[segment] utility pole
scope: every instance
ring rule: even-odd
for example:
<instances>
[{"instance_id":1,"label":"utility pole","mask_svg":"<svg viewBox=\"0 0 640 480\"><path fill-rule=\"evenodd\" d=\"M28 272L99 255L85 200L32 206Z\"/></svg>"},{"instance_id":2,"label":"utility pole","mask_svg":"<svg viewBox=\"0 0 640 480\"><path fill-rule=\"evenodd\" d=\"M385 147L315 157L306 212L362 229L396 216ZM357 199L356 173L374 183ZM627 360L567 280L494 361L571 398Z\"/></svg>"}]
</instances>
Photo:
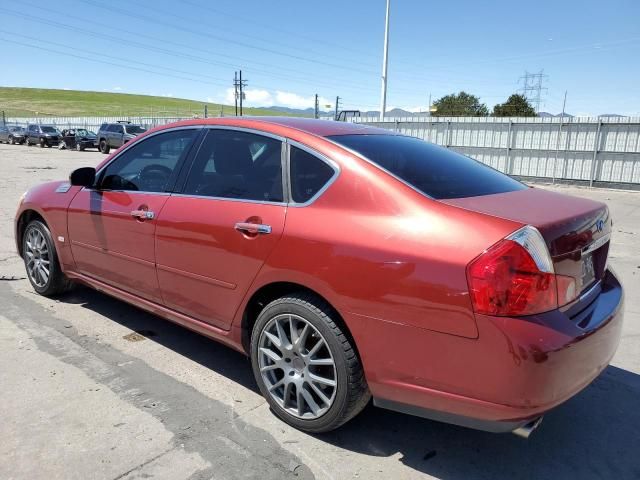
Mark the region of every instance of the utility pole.
<instances>
[{"instance_id":1,"label":"utility pole","mask_svg":"<svg viewBox=\"0 0 640 480\"><path fill-rule=\"evenodd\" d=\"M243 87L242 72L240 69L239 74L239 79L240 97L240 101L239 99L240 107L240 116L244 115L243 114Z\"/></svg>"},{"instance_id":2,"label":"utility pole","mask_svg":"<svg viewBox=\"0 0 640 480\"><path fill-rule=\"evenodd\" d=\"M315 101L314 114L314 118L317 119L319 118L319 103L318 94L315 94Z\"/></svg>"},{"instance_id":3,"label":"utility pole","mask_svg":"<svg viewBox=\"0 0 640 480\"><path fill-rule=\"evenodd\" d=\"M567 95L567 91L565 89L562 111L558 133L556 144L556 148L553 165L552 182L555 185L556 177L556 167L558 157L561 138L562 128L564 121L565 112Z\"/></svg>"},{"instance_id":4,"label":"utility pole","mask_svg":"<svg viewBox=\"0 0 640 480\"><path fill-rule=\"evenodd\" d=\"M388 52L389 28L390 0L387 0L386 5L386 13L385 28L384 41L383 58L382 75L381 98L380 115L379 120L384 122L384 117L386 109L387 80Z\"/></svg>"},{"instance_id":5,"label":"utility pole","mask_svg":"<svg viewBox=\"0 0 640 480\"><path fill-rule=\"evenodd\" d=\"M431 93L429 93L428 110L428 116L431 116Z\"/></svg>"},{"instance_id":6,"label":"utility pole","mask_svg":"<svg viewBox=\"0 0 640 480\"><path fill-rule=\"evenodd\" d=\"M238 116L238 85L237 72L238 71L234 72L234 93L235 111L235 115Z\"/></svg>"},{"instance_id":7,"label":"utility pole","mask_svg":"<svg viewBox=\"0 0 640 480\"><path fill-rule=\"evenodd\" d=\"M335 108L335 115L334 119L337 120L338 120L338 113L339 109L340 97L338 96L336 97Z\"/></svg>"},{"instance_id":8,"label":"utility pole","mask_svg":"<svg viewBox=\"0 0 640 480\"><path fill-rule=\"evenodd\" d=\"M206 103L204 106L204 118L208 118L208 106Z\"/></svg>"},{"instance_id":9,"label":"utility pole","mask_svg":"<svg viewBox=\"0 0 640 480\"><path fill-rule=\"evenodd\" d=\"M524 76L520 77L523 82L523 87L521 90L526 99L534 105L536 113L539 113L541 104L543 100L542 95L542 90L546 91L548 89L542 86L544 81L549 77L544 74L544 69L537 73L530 73L526 70Z\"/></svg>"}]
</instances>

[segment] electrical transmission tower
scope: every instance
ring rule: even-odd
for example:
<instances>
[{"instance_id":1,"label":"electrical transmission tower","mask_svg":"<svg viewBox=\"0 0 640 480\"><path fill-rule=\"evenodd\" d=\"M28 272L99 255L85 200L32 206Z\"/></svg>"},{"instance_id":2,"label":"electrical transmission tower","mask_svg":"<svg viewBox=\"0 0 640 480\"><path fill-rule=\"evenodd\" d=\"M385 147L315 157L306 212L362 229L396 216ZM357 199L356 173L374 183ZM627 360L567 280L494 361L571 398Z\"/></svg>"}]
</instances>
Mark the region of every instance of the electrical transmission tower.
<instances>
[{"instance_id":1,"label":"electrical transmission tower","mask_svg":"<svg viewBox=\"0 0 640 480\"><path fill-rule=\"evenodd\" d=\"M548 79L548 75L544 74L544 69L537 73L530 73L526 70L524 75L519 78L523 82L523 86L520 90L525 97L535 108L536 113L539 113L540 109L540 105L543 101L543 90L545 93L548 89L542 85Z\"/></svg>"}]
</instances>

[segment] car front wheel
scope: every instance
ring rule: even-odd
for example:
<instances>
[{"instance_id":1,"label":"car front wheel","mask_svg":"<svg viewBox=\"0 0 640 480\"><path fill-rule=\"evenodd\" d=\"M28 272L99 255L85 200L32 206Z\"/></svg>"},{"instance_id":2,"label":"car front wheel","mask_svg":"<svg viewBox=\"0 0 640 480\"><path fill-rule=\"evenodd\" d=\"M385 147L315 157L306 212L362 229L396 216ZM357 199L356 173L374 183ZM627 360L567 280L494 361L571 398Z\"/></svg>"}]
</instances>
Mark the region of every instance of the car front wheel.
<instances>
[{"instance_id":1,"label":"car front wheel","mask_svg":"<svg viewBox=\"0 0 640 480\"><path fill-rule=\"evenodd\" d=\"M262 393L276 415L290 425L301 430L314 433L326 432L337 428L358 414L367 404L371 396L368 389L361 364L352 341L335 321L337 314L325 301L311 294L300 293L275 300L262 310L253 328L251 344L251 357L254 376Z\"/></svg>"},{"instance_id":2,"label":"car front wheel","mask_svg":"<svg viewBox=\"0 0 640 480\"><path fill-rule=\"evenodd\" d=\"M46 225L40 221L34 220L28 224L24 232L22 242L23 257L29 281L36 292L44 296L54 296L62 293L71 287L71 283L61 270L51 233Z\"/></svg>"},{"instance_id":3,"label":"car front wheel","mask_svg":"<svg viewBox=\"0 0 640 480\"><path fill-rule=\"evenodd\" d=\"M40 139L39 144L40 148L44 148L46 145L46 141L44 139Z\"/></svg>"}]
</instances>

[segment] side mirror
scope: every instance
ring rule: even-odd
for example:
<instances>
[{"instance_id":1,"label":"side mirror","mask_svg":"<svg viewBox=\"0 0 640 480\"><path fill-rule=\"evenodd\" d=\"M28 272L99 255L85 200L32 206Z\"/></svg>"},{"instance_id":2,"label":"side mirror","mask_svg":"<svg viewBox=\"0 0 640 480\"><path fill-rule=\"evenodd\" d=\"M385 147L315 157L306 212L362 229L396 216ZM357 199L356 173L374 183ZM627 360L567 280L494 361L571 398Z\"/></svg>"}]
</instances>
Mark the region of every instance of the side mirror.
<instances>
[{"instance_id":1,"label":"side mirror","mask_svg":"<svg viewBox=\"0 0 640 480\"><path fill-rule=\"evenodd\" d=\"M91 187L94 185L96 172L95 168L91 167L83 167L75 170L71 173L69 179L70 183L74 186Z\"/></svg>"}]
</instances>

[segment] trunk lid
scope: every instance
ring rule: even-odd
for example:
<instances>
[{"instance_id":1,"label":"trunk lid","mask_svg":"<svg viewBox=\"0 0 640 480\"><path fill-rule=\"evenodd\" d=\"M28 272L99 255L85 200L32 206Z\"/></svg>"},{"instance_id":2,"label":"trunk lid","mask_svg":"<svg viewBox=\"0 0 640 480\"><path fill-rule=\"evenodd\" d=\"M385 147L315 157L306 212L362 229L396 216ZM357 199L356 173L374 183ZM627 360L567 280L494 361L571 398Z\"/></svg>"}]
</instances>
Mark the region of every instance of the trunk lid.
<instances>
[{"instance_id":1,"label":"trunk lid","mask_svg":"<svg viewBox=\"0 0 640 480\"><path fill-rule=\"evenodd\" d=\"M608 208L605 204L587 199L571 196L536 188L484 196L439 200L450 205L534 226L539 230L546 242L553 261L556 274L575 277L577 290L583 297L603 277L606 268L612 222ZM575 305L575 300L570 306Z\"/></svg>"}]
</instances>

